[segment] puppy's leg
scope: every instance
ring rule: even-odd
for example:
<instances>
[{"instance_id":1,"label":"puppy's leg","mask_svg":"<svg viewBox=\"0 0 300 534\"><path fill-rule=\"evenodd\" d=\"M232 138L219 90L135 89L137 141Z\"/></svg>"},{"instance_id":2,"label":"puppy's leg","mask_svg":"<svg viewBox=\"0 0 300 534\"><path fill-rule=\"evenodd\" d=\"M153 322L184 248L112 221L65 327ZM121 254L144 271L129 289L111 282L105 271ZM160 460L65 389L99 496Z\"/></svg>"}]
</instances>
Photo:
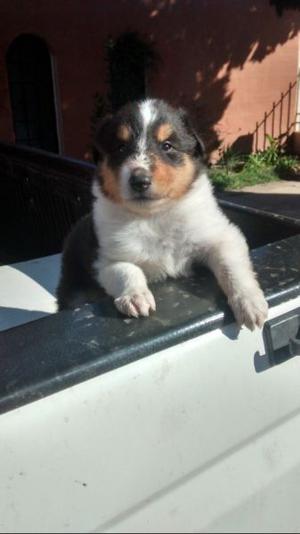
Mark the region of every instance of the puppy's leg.
<instances>
[{"instance_id":1,"label":"puppy's leg","mask_svg":"<svg viewBox=\"0 0 300 534\"><path fill-rule=\"evenodd\" d=\"M137 266L131 263L125 262L116 262L103 265L98 269L97 280L110 296L114 297L114 302L118 310L125 315L136 317L141 316L148 316L151 311L155 311L156 307L155 301L151 292L148 288L146 278L142 270Z\"/></svg>"},{"instance_id":2,"label":"puppy's leg","mask_svg":"<svg viewBox=\"0 0 300 534\"><path fill-rule=\"evenodd\" d=\"M208 247L206 260L208 265L215 275L220 285L227 297L236 319L239 325L245 324L250 330L254 330L255 326L262 327L267 317L268 307L262 291L255 277L249 255L248 247L244 238L239 229L230 223L223 232L219 235L217 240Z\"/></svg>"}]
</instances>

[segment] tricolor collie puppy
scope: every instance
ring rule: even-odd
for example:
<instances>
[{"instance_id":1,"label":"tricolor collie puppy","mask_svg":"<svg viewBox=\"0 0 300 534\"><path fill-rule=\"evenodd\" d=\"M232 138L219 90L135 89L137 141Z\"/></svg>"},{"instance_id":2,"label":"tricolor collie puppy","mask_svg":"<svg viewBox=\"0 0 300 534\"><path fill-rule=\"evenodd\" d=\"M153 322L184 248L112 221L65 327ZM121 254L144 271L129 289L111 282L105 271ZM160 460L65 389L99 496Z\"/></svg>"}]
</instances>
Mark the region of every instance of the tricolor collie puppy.
<instances>
[{"instance_id":1,"label":"tricolor collie puppy","mask_svg":"<svg viewBox=\"0 0 300 534\"><path fill-rule=\"evenodd\" d=\"M252 329L256 326L262 327L267 315L267 305L252 268L245 239L238 228L229 221L218 206L204 166L203 145L190 124L185 111L174 109L161 100L150 99L128 105L101 123L96 136L96 144L101 155L93 185L94 200L92 213L78 222L66 242L63 258L62 276L58 290L59 309L73 307L86 300L91 291L100 287L114 299L115 306L123 314L134 317L147 316L156 309L155 299L147 284L170 277L189 276L193 263L201 262L212 270L227 298L238 323Z\"/></svg>"}]
</instances>

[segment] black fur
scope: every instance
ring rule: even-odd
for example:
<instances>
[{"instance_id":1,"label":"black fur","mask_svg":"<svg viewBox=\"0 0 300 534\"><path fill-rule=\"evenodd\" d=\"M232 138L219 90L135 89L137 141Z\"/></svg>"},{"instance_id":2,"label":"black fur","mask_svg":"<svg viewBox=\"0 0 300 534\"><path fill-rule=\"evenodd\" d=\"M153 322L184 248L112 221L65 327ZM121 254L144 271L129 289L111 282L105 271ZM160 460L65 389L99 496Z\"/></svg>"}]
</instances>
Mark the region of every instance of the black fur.
<instances>
[{"instance_id":1,"label":"black fur","mask_svg":"<svg viewBox=\"0 0 300 534\"><path fill-rule=\"evenodd\" d=\"M99 247L95 233L91 213L78 221L67 238L65 243L62 260L62 269L61 276L57 292L58 310L73 308L86 302L94 302L104 296L105 292L97 283L93 275L92 267L93 263L96 258Z\"/></svg>"},{"instance_id":2,"label":"black fur","mask_svg":"<svg viewBox=\"0 0 300 534\"><path fill-rule=\"evenodd\" d=\"M158 156L170 164L175 166L182 164L183 158L183 154L188 154L196 160L204 160L205 156L204 145L192 124L186 111L181 108L177 110L161 100L155 99L155 107L157 111L157 119L148 131L146 149L147 153ZM143 125L142 118L139 111L138 103L130 103L118 111L115 115L106 117L98 125L95 142L97 148L101 154L106 156L108 163L111 168L118 168L129 157L133 155L137 150L137 144L142 131ZM161 145L155 138L154 133L160 124L168 123L172 125L173 133L170 140L174 149L167 153L164 152ZM126 143L120 142L116 135L118 128L121 124L129 126L132 133L130 140Z\"/></svg>"}]
</instances>

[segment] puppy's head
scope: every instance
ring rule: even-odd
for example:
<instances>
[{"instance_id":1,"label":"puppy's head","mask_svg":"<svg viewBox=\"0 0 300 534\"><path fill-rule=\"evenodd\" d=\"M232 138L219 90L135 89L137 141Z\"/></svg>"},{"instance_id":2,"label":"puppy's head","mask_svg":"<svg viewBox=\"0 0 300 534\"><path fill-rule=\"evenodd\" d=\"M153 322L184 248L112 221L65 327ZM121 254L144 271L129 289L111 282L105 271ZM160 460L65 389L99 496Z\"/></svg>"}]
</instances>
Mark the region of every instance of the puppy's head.
<instances>
[{"instance_id":1,"label":"puppy's head","mask_svg":"<svg viewBox=\"0 0 300 534\"><path fill-rule=\"evenodd\" d=\"M175 110L163 101L151 99L127 105L114 115L103 120L99 126L96 136L96 145L101 155L98 171L98 178L103 194L115 203L119 203L133 211L150 213L185 195L199 174L204 158L203 144L191 126L186 113L182 110Z\"/></svg>"}]
</instances>

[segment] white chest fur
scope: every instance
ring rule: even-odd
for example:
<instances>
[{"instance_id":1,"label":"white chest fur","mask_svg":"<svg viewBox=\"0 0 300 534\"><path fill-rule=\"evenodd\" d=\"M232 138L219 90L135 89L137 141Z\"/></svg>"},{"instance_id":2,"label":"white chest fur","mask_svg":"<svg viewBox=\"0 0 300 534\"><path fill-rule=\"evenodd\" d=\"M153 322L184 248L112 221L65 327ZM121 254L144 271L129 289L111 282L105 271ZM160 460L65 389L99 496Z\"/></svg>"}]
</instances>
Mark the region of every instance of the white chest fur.
<instances>
[{"instance_id":1,"label":"white chest fur","mask_svg":"<svg viewBox=\"0 0 300 534\"><path fill-rule=\"evenodd\" d=\"M129 262L141 267L149 280L155 280L162 279L168 276L174 277L187 274L193 260L195 251L199 252L199 246L204 245L205 238L208 234L212 224L207 214L211 196L209 187L204 197L198 192L186 200L184 204L175 204L167 210L147 218L137 216L123 209L119 206L115 206L104 198L98 188L93 187L96 198L93 213L96 233L100 244L98 264L117 262ZM210 207L212 211L216 212L214 202Z\"/></svg>"},{"instance_id":2,"label":"white chest fur","mask_svg":"<svg viewBox=\"0 0 300 534\"><path fill-rule=\"evenodd\" d=\"M145 273L148 279L155 280L161 279L167 276L175 277L181 274L184 274L191 261L191 248L186 239L184 228L181 227L179 221L171 220L168 216L143 220L135 217L131 220L123 221L120 225L116 220L110 221L106 220L105 224L100 226L98 232L100 244L100 256L107 261L111 262L120 261L133 263L141 267Z\"/></svg>"}]
</instances>

